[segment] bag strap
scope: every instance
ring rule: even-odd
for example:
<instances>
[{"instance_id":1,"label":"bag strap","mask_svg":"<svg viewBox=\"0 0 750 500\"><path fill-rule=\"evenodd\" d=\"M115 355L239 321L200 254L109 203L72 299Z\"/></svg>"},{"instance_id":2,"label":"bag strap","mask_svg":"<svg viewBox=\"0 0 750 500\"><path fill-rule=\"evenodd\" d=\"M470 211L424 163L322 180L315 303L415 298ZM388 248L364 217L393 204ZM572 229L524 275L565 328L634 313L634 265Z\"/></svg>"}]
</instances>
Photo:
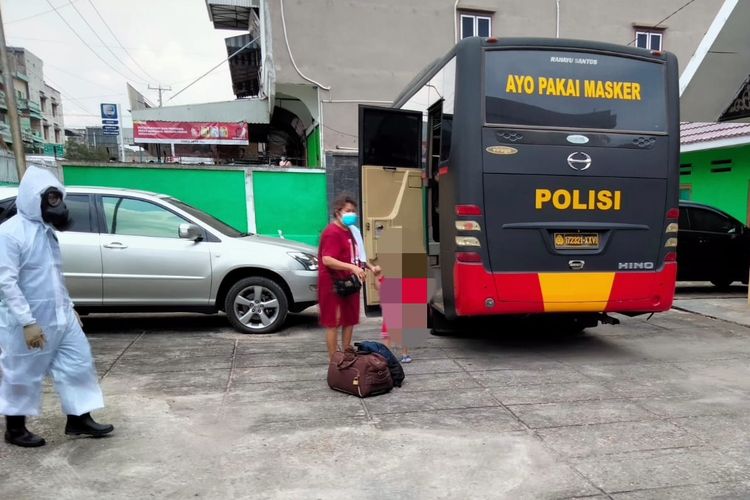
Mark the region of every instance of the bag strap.
<instances>
[{"instance_id":1,"label":"bag strap","mask_svg":"<svg viewBox=\"0 0 750 500\"><path fill-rule=\"evenodd\" d=\"M347 348L347 350L343 351L344 357L340 362L338 362L336 366L341 369L351 367L357 360L357 354L352 348Z\"/></svg>"}]
</instances>

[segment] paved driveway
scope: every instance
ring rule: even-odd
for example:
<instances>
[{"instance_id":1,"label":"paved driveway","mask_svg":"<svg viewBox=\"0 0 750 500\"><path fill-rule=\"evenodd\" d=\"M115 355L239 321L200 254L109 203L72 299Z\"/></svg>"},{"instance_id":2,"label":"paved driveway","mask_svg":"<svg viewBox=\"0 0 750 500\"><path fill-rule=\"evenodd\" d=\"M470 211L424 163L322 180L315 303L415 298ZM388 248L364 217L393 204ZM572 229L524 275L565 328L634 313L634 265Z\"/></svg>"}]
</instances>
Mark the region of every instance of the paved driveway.
<instances>
[{"instance_id":1,"label":"paved driveway","mask_svg":"<svg viewBox=\"0 0 750 500\"><path fill-rule=\"evenodd\" d=\"M288 330L272 336L245 336L234 333L221 318L204 316L132 317L94 317L85 319L109 406L97 415L117 426L114 436L103 439L69 439L62 434L64 421L53 393L46 395L44 415L32 424L50 443L40 450L24 450L0 444L0 498L378 498L664 498L749 497L750 493L750 329L676 310L649 320L622 318L623 325L593 328L581 336L561 338L530 333L521 327L468 332L465 338L431 337L406 368L407 384L387 395L361 400L329 390L325 384L326 356L323 335L313 314L297 316ZM358 338L378 338L379 322L369 319L358 331Z\"/></svg>"}]
</instances>

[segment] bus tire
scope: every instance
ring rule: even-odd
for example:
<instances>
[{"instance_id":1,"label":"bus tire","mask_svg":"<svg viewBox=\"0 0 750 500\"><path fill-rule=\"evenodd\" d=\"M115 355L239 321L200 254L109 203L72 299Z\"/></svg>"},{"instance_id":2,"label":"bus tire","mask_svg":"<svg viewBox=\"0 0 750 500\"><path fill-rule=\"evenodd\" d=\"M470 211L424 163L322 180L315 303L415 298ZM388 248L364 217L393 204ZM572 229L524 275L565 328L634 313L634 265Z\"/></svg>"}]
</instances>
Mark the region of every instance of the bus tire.
<instances>
[{"instance_id":1,"label":"bus tire","mask_svg":"<svg viewBox=\"0 0 750 500\"><path fill-rule=\"evenodd\" d=\"M716 287L723 290L730 288L731 284L735 281L728 278L720 278L718 279L711 280L711 283Z\"/></svg>"}]
</instances>

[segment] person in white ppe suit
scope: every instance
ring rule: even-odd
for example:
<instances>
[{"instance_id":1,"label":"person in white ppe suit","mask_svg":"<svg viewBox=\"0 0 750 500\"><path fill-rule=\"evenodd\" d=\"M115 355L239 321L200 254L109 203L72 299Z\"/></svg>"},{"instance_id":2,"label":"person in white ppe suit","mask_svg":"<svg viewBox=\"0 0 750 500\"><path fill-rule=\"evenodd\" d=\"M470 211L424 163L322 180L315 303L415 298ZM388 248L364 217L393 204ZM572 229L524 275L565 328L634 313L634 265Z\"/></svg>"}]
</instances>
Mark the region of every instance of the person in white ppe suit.
<instances>
[{"instance_id":1,"label":"person in white ppe suit","mask_svg":"<svg viewBox=\"0 0 750 500\"><path fill-rule=\"evenodd\" d=\"M71 220L64 202L65 191L54 175L44 167L30 166L20 182L16 205L18 213L0 226L0 367L2 374L0 385L0 413L6 416L5 440L12 444L25 447L43 446L46 440L26 429L26 417L38 415L41 407L42 383L47 374L51 375L67 418L65 434L101 436L112 432L114 426L98 424L92 419L90 412L103 406L103 398L94 366L90 348L64 283L59 244L53 228L63 231Z\"/></svg>"}]
</instances>

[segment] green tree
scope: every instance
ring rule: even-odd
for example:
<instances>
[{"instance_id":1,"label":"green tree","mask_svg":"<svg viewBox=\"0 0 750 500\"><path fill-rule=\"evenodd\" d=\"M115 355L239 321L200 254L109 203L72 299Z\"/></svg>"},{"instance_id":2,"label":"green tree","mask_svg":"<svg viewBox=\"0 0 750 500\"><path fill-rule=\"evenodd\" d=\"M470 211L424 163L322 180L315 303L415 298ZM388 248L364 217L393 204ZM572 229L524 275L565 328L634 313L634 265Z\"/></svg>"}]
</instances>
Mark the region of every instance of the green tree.
<instances>
[{"instance_id":1,"label":"green tree","mask_svg":"<svg viewBox=\"0 0 750 500\"><path fill-rule=\"evenodd\" d=\"M98 147L100 148L89 148L88 146L71 141L67 141L65 156L67 160L78 161L88 161L92 162L101 161L109 161L111 157L106 148Z\"/></svg>"}]
</instances>

